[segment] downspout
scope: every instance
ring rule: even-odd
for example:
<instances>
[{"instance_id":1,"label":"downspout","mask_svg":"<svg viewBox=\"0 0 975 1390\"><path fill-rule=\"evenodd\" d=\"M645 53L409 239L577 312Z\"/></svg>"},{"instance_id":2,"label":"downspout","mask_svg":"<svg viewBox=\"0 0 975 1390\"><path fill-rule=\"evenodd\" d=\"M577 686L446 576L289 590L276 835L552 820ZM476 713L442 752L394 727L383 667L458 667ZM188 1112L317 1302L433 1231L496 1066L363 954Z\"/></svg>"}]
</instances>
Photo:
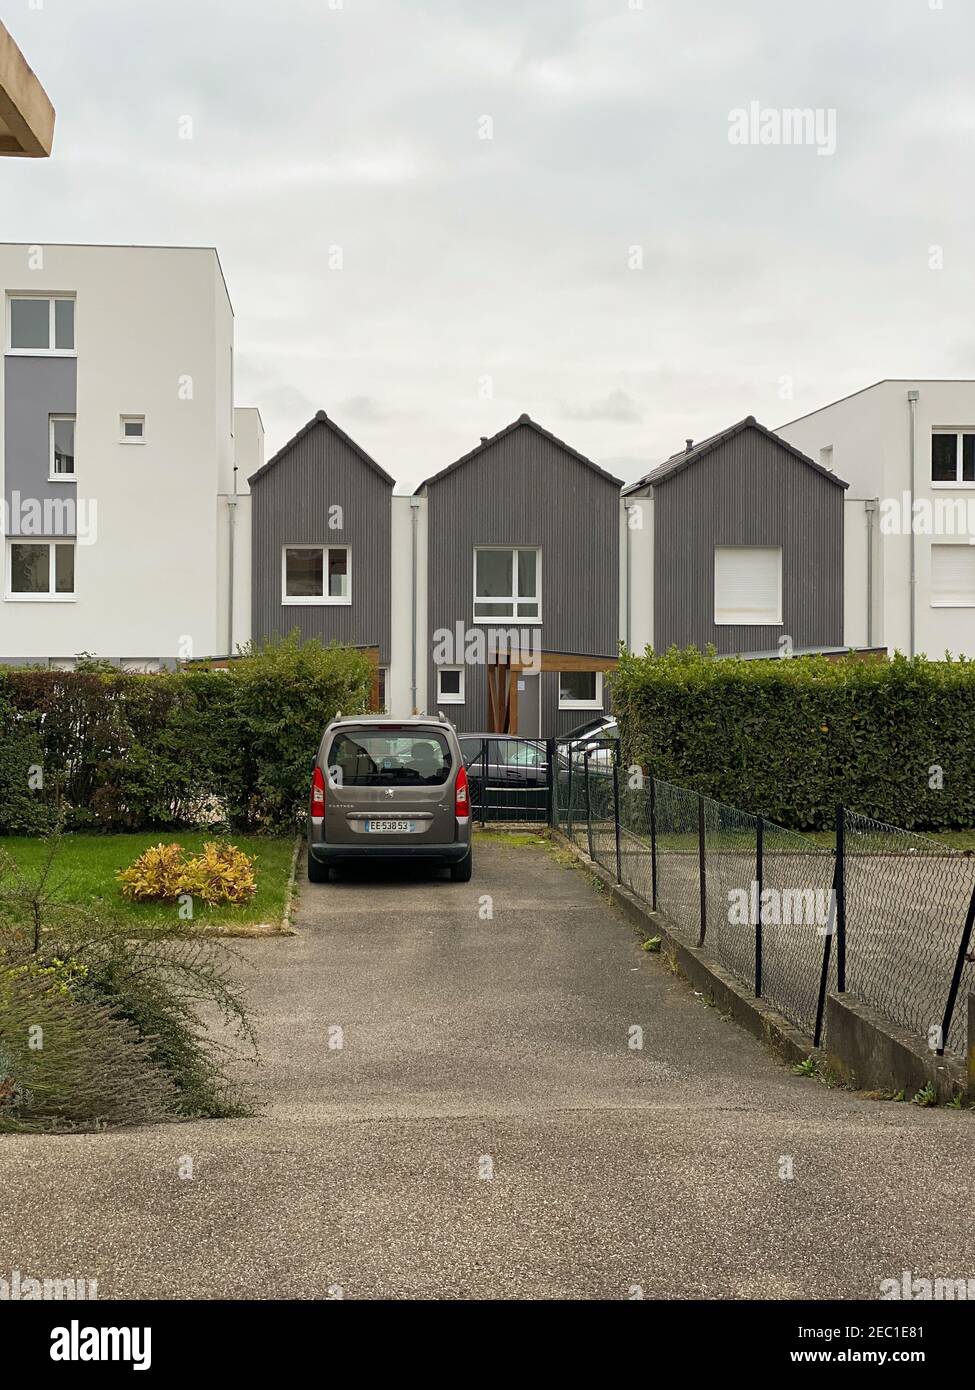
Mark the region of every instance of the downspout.
<instances>
[{"instance_id":1,"label":"downspout","mask_svg":"<svg viewBox=\"0 0 975 1390\"><path fill-rule=\"evenodd\" d=\"M417 614L418 574L418 520L420 499L414 495L410 500L411 510L411 705L413 714L417 713L417 696L418 692L417 673L417 633L418 629Z\"/></svg>"},{"instance_id":2,"label":"downspout","mask_svg":"<svg viewBox=\"0 0 975 1390\"><path fill-rule=\"evenodd\" d=\"M874 518L878 502L874 499L867 499L864 504L867 518L867 563L866 586L866 610L867 614L866 635L866 643L868 648L873 648L873 573L874 537Z\"/></svg>"},{"instance_id":3,"label":"downspout","mask_svg":"<svg viewBox=\"0 0 975 1390\"><path fill-rule=\"evenodd\" d=\"M628 501L624 501L624 519L626 532L625 547L625 643L627 651L632 651L631 632L631 593L632 587L631 564L631 547L630 514L633 504Z\"/></svg>"},{"instance_id":4,"label":"downspout","mask_svg":"<svg viewBox=\"0 0 975 1390\"><path fill-rule=\"evenodd\" d=\"M909 504L910 544L910 630L909 655L913 658L916 653L916 542L913 511L916 483L916 410L920 392L915 389L908 392L908 400L910 408L910 483Z\"/></svg>"},{"instance_id":5,"label":"downspout","mask_svg":"<svg viewBox=\"0 0 975 1390\"><path fill-rule=\"evenodd\" d=\"M233 494L228 497L229 530L228 535L229 552L228 561L228 657L232 657L234 650L233 636L234 632L235 568L235 529L237 498L237 464L233 469Z\"/></svg>"}]
</instances>

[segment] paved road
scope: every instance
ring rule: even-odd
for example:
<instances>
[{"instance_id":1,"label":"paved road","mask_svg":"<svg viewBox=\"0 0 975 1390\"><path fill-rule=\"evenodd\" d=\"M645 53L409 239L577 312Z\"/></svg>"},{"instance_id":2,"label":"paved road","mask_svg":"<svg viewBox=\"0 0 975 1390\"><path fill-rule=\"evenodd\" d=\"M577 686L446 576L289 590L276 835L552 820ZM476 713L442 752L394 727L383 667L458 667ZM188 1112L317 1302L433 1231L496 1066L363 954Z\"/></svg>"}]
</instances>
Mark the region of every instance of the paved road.
<instances>
[{"instance_id":1,"label":"paved road","mask_svg":"<svg viewBox=\"0 0 975 1390\"><path fill-rule=\"evenodd\" d=\"M265 1056L255 1084L265 1108L258 1118L59 1138L1 1138L0 1274L97 1277L103 1297L323 1297L337 1285L346 1297L625 1298L638 1285L647 1297L874 1297L880 1280L909 1268L925 1276L975 1277L971 1220L975 1116L874 1102L792 1077L756 1042L703 1005L593 892L582 873L560 867L544 850L481 845L472 884L397 878L303 887L298 936L246 943ZM178 1179L178 1162L187 1153L195 1160L193 1181ZM343 1029L343 1048L328 1049L328 1029ZM643 1028L643 1051L628 1046L632 1026ZM791 1158L793 1178L779 1177L783 1157ZM493 918L482 917L484 894L493 898Z\"/></svg>"}]
</instances>

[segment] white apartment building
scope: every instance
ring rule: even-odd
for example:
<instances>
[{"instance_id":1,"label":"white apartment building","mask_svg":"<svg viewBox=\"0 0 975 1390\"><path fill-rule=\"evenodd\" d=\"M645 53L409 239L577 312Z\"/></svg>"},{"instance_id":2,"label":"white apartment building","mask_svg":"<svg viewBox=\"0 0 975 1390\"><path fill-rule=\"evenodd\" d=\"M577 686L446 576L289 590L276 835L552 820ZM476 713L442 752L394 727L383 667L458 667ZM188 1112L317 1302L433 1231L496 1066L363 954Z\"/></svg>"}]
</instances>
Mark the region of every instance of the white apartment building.
<instances>
[{"instance_id":1,"label":"white apartment building","mask_svg":"<svg viewBox=\"0 0 975 1390\"><path fill-rule=\"evenodd\" d=\"M70 668L81 651L113 660L127 669L157 669L187 658L226 655L250 637L250 500L247 479L263 462L263 430L257 410L234 410L234 316L217 253L211 248L1 244L0 283L4 309L4 358L0 389L0 479L3 583L0 604L0 663L43 663Z\"/></svg>"},{"instance_id":2,"label":"white apartment building","mask_svg":"<svg viewBox=\"0 0 975 1390\"><path fill-rule=\"evenodd\" d=\"M850 483L845 504L845 564L844 641L850 646L879 646L941 660L946 652L975 658L975 381L927 380L885 380L782 426L776 433Z\"/></svg>"}]
</instances>

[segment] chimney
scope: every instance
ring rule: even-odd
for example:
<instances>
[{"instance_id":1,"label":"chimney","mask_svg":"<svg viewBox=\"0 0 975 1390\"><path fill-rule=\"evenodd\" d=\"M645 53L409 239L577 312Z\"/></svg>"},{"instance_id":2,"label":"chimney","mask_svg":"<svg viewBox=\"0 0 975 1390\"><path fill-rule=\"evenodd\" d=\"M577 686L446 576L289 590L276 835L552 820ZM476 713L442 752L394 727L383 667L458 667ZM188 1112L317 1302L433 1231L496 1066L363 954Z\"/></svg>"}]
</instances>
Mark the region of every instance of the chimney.
<instances>
[{"instance_id":1,"label":"chimney","mask_svg":"<svg viewBox=\"0 0 975 1390\"><path fill-rule=\"evenodd\" d=\"M685 442L686 442L686 452L692 452L694 442L693 439L688 438Z\"/></svg>"},{"instance_id":2,"label":"chimney","mask_svg":"<svg viewBox=\"0 0 975 1390\"><path fill-rule=\"evenodd\" d=\"M480 444L485 445L488 441L488 436L480 436Z\"/></svg>"}]
</instances>

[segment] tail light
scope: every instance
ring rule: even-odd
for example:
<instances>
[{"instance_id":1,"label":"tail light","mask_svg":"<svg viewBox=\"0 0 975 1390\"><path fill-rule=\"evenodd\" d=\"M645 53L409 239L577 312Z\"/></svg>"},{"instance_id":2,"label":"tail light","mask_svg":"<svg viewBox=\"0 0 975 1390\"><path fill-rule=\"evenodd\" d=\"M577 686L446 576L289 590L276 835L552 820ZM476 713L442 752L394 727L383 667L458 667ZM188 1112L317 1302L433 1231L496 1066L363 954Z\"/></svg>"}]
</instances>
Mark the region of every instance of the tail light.
<instances>
[{"instance_id":1,"label":"tail light","mask_svg":"<svg viewBox=\"0 0 975 1390\"><path fill-rule=\"evenodd\" d=\"M467 823L470 815L469 790L468 775L466 769L462 764L458 772L455 787L455 815L458 822Z\"/></svg>"},{"instance_id":2,"label":"tail light","mask_svg":"<svg viewBox=\"0 0 975 1390\"><path fill-rule=\"evenodd\" d=\"M313 820L320 820L324 818L326 801L325 780L321 767L316 765L313 774L310 798L310 815Z\"/></svg>"}]
</instances>

